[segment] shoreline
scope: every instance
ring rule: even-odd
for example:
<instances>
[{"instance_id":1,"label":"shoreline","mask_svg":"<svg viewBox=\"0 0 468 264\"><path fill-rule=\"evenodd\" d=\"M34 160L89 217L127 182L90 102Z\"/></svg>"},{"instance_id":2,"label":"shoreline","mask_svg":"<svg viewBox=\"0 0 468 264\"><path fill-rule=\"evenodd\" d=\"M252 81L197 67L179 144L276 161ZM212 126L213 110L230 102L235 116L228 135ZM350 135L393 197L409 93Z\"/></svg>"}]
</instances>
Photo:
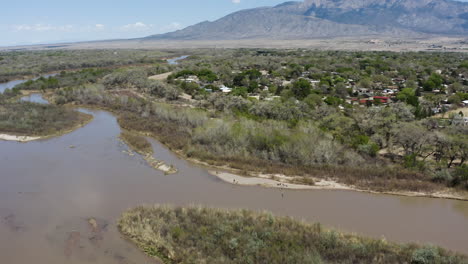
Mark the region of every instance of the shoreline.
<instances>
[{"instance_id":1,"label":"shoreline","mask_svg":"<svg viewBox=\"0 0 468 264\"><path fill-rule=\"evenodd\" d=\"M59 137L72 132L87 125L94 120L94 116L80 112L78 112L81 116L86 118L86 119L78 124L70 128L59 131L56 133L48 135L41 136L21 135L16 135L6 134L4 133L0 134L0 141L11 141L15 142L24 143L40 140L43 140L56 137Z\"/></svg>"},{"instance_id":2,"label":"shoreline","mask_svg":"<svg viewBox=\"0 0 468 264\"><path fill-rule=\"evenodd\" d=\"M38 140L42 138L42 137L23 136L21 136L7 134L0 134L0 140L7 141L25 142L28 142Z\"/></svg>"},{"instance_id":3,"label":"shoreline","mask_svg":"<svg viewBox=\"0 0 468 264\"><path fill-rule=\"evenodd\" d=\"M443 191L432 193L401 191L376 191L361 189L336 182L337 181L314 178L313 177L314 185L310 185L291 182L298 177L293 176L279 175L259 174L251 177L238 175L232 172L226 172L226 168L218 168L211 165L206 166L203 162L195 162L205 167L211 167L208 171L210 174L227 183L244 186L258 186L266 188L273 188L293 190L324 190L347 191L352 191L364 193L389 195L411 197L415 197L441 199L446 199L464 201L468 201L468 197L461 196L443 192ZM220 169L219 171L212 169Z\"/></svg>"},{"instance_id":4,"label":"shoreline","mask_svg":"<svg viewBox=\"0 0 468 264\"><path fill-rule=\"evenodd\" d=\"M269 181L263 182L266 178L265 175L271 176L275 176L275 175L261 174L265 177L246 177L236 173L240 171L232 168L227 165L221 166L212 165L202 160L187 157L182 151L174 150L165 144L161 143L176 155L188 162L205 168L212 175L227 183L233 184L231 177L236 177L237 183L246 178L258 178L261 182L259 183L239 184L243 186L261 186L267 188L283 188L293 190L343 190L374 194L379 194L399 196L410 197L416 197L440 199L446 199L464 201L468 201L468 195L453 195L447 188L446 191L440 190L437 192L431 193L404 191L376 191L357 188L354 186L350 186L331 180L326 180L318 178L312 178L315 185L300 184L287 182L289 183L276 181L273 185L276 184L284 183L291 187L293 183L295 188L287 188L279 186L268 186ZM72 105L75 107L83 107L91 109L107 111L119 118L119 112L109 108L95 105ZM159 142L157 135L147 131L140 131L130 130L151 138ZM228 180L221 178L216 173L217 170L229 174ZM298 176L276 175L284 178L294 179Z\"/></svg>"},{"instance_id":5,"label":"shoreline","mask_svg":"<svg viewBox=\"0 0 468 264\"><path fill-rule=\"evenodd\" d=\"M169 165L165 162L161 160L156 159L153 155L154 155L154 151L152 148L151 152L147 152L140 150L137 149L128 142L128 140L120 135L119 140L126 145L129 149L130 150L126 153L132 156L130 151L132 151L139 155L144 159L147 164L148 165L154 169L164 172L165 175L170 175L178 173L178 169L172 165ZM128 132L137 134L143 136L147 136L142 133L135 131L131 131L121 128L122 131L126 131Z\"/></svg>"}]
</instances>

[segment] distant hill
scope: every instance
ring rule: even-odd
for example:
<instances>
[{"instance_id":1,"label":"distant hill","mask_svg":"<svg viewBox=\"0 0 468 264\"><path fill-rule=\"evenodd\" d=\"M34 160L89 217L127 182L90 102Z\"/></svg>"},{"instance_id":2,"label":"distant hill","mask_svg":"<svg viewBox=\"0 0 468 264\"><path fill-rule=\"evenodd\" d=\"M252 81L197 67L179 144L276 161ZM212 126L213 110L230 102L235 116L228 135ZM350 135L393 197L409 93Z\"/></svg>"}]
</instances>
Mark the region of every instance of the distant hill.
<instances>
[{"instance_id":1,"label":"distant hill","mask_svg":"<svg viewBox=\"0 0 468 264\"><path fill-rule=\"evenodd\" d=\"M307 0L303 2L287 2L274 7L266 7L244 10L231 14L213 22L206 21L171 33L149 36L144 40L228 40L251 39L303 39L358 36L381 36L412 37L432 35L449 35L468 36L468 3L459 2L450 0Z\"/></svg>"}]
</instances>

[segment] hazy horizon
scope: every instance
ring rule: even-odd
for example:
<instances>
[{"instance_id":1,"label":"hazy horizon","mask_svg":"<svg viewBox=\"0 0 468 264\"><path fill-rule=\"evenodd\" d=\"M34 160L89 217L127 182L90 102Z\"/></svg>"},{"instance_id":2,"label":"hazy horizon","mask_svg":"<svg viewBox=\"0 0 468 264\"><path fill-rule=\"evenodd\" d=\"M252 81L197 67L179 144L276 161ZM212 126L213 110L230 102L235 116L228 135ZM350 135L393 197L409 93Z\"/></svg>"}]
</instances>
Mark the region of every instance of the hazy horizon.
<instances>
[{"instance_id":1,"label":"hazy horizon","mask_svg":"<svg viewBox=\"0 0 468 264\"><path fill-rule=\"evenodd\" d=\"M20 0L14 2L4 3L3 7L6 11L0 18L0 32L3 36L0 40L0 46L9 46L98 40L136 38L154 34L169 32L189 26L196 23L208 20L214 20L233 12L248 8L275 5L285 0L204 0L202 5L198 2L189 0L163 1L140 0L130 2L122 0L112 1L108 0L100 1L85 0L77 2L73 2L54 0L42 1Z\"/></svg>"},{"instance_id":2,"label":"hazy horizon","mask_svg":"<svg viewBox=\"0 0 468 264\"><path fill-rule=\"evenodd\" d=\"M130 3L123 0L112 1L106 0L97 2L88 0L76 2L65 2L57 0L40 1L22 0L2 4L7 12L0 17L0 32L3 36L0 40L0 46L9 46L74 42L100 40L137 38L146 36L174 31L207 20L212 21L239 10L263 6L271 6L286 2L282 0L204 0L202 4L190 0L162 1L138 0ZM468 0L458 0L466 3Z\"/></svg>"}]
</instances>

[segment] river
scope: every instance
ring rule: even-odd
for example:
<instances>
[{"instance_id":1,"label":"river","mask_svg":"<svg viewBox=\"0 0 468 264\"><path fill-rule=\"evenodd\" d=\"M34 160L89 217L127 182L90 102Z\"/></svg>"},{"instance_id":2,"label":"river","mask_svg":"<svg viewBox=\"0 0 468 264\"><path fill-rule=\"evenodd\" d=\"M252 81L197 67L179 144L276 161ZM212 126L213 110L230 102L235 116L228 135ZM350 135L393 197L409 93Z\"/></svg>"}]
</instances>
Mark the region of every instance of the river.
<instances>
[{"instance_id":1,"label":"river","mask_svg":"<svg viewBox=\"0 0 468 264\"><path fill-rule=\"evenodd\" d=\"M183 60L189 57L189 55L183 55L185 56L181 56L176 58L169 59L167 60L168 64L173 65L177 65L178 63L178 61Z\"/></svg>"},{"instance_id":2,"label":"river","mask_svg":"<svg viewBox=\"0 0 468 264\"><path fill-rule=\"evenodd\" d=\"M154 263L131 244L120 237L116 227L117 218L126 209L143 204L202 205L225 208L242 208L271 211L278 215L285 215L308 221L316 221L344 231L401 242L414 242L431 243L468 254L468 202L440 199L391 196L345 191L328 191L324 190L300 191L238 186L226 183L209 174L206 170L181 159L155 140L151 140L156 158L177 166L179 173L168 176L148 166L139 155L131 156L125 153L129 148L118 139L120 129L114 116L104 111L80 109L95 116L94 120L86 126L64 136L35 142L23 143L0 141L0 255L2 263L46 263L50 264L67 263ZM97 219L100 227L98 233L93 232L88 223L89 218Z\"/></svg>"},{"instance_id":3,"label":"river","mask_svg":"<svg viewBox=\"0 0 468 264\"><path fill-rule=\"evenodd\" d=\"M0 93L2 93L7 89L11 89L15 87L15 86L25 82L29 80L14 80L9 82L4 83L0 83ZM45 78L51 77L57 75L56 73L52 74L48 74L41 76ZM35 80L41 77L38 77L31 80Z\"/></svg>"}]
</instances>

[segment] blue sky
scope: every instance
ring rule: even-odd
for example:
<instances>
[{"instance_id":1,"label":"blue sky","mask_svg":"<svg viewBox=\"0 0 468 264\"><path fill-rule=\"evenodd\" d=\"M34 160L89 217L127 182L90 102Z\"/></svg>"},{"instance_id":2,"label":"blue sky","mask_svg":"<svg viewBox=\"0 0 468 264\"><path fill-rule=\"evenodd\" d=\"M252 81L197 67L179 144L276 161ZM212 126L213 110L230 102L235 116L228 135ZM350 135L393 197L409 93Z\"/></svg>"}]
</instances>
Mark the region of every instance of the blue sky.
<instances>
[{"instance_id":1,"label":"blue sky","mask_svg":"<svg viewBox=\"0 0 468 264\"><path fill-rule=\"evenodd\" d=\"M109 39L142 37L148 35L167 32L182 28L206 20L214 20L237 10L261 6L271 6L287 1L285 0L4 0L1 4L0 27L0 46L6 46L43 43L56 43L60 42Z\"/></svg>"},{"instance_id":2,"label":"blue sky","mask_svg":"<svg viewBox=\"0 0 468 264\"><path fill-rule=\"evenodd\" d=\"M1 3L0 28L0 46L76 41L142 37L148 35L176 30L206 20L214 20L235 11L253 7L275 5L286 0L18 0L12 1L6 0Z\"/></svg>"}]
</instances>

